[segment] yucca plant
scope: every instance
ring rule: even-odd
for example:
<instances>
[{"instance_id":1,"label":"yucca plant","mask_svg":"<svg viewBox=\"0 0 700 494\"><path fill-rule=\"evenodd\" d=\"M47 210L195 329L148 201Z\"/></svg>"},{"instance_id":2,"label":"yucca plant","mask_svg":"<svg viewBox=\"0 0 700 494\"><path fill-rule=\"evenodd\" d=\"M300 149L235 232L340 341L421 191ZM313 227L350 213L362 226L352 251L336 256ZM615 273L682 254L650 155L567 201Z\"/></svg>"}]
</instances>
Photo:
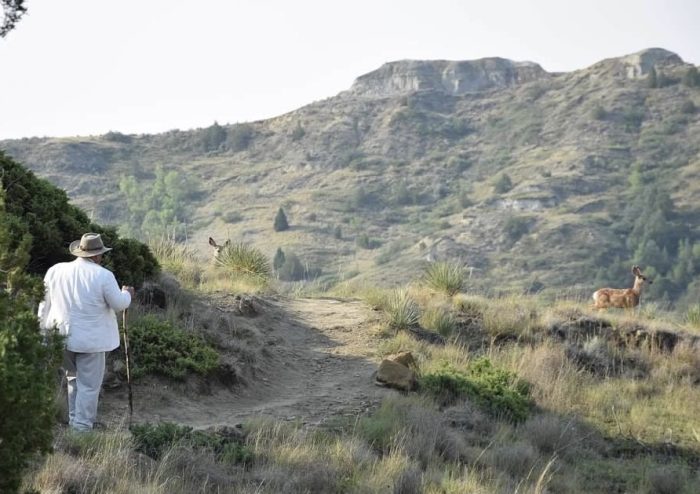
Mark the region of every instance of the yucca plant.
<instances>
[{"instance_id":1,"label":"yucca plant","mask_svg":"<svg viewBox=\"0 0 700 494\"><path fill-rule=\"evenodd\" d=\"M464 281L464 269L462 265L457 263L445 261L431 263L427 269L424 276L425 283L431 288L437 291L443 292L450 296L454 295L462 289Z\"/></svg>"},{"instance_id":2,"label":"yucca plant","mask_svg":"<svg viewBox=\"0 0 700 494\"><path fill-rule=\"evenodd\" d=\"M688 325L696 328L700 328L700 304L695 304L688 308L685 317L685 319Z\"/></svg>"},{"instance_id":3,"label":"yucca plant","mask_svg":"<svg viewBox=\"0 0 700 494\"><path fill-rule=\"evenodd\" d=\"M216 263L220 266L234 273L264 280L270 279L271 269L269 259L258 249L242 242L229 244L220 250L216 258Z\"/></svg>"},{"instance_id":4,"label":"yucca plant","mask_svg":"<svg viewBox=\"0 0 700 494\"><path fill-rule=\"evenodd\" d=\"M406 289L396 289L389 295L385 309L389 320L389 326L394 329L403 329L412 327L417 325L420 317L420 310L418 305L410 296Z\"/></svg>"}]
</instances>

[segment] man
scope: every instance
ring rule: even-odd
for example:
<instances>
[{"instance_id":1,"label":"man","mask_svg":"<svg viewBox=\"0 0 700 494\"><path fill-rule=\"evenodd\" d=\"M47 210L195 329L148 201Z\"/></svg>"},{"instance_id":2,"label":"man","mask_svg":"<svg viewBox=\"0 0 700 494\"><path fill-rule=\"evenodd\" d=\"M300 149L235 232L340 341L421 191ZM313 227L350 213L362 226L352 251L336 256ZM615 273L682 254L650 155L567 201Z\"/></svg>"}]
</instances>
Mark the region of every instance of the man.
<instances>
[{"instance_id":1,"label":"man","mask_svg":"<svg viewBox=\"0 0 700 494\"><path fill-rule=\"evenodd\" d=\"M100 234L86 233L82 238L71 243L69 249L75 260L54 265L47 272L44 279L46 291L44 301L39 304L39 317L42 329L57 327L60 333L66 337L63 365L68 383L69 424L72 429L83 432L91 430L96 420L98 401L105 370L105 355L119 346L119 332L115 311L121 311L128 307L134 294L134 287L124 286L120 290L113 273L100 265L104 254L112 249L104 246Z\"/></svg>"}]
</instances>

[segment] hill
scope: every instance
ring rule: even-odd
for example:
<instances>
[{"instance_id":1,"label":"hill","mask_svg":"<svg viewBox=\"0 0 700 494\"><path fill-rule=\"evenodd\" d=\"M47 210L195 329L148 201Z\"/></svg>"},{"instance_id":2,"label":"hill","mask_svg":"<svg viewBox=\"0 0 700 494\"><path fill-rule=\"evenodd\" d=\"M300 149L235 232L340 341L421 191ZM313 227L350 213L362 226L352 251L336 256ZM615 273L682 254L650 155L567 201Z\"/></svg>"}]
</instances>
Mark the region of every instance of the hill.
<instances>
[{"instance_id":1,"label":"hill","mask_svg":"<svg viewBox=\"0 0 700 494\"><path fill-rule=\"evenodd\" d=\"M666 50L656 48L609 60L570 73L549 73L534 63L492 58L473 61L396 61L358 78L348 91L269 120L150 135L125 135L115 131L101 136L66 138L31 138L0 142L0 148L58 186L99 221L125 224L142 236L161 234L167 227L203 250L208 236L252 242L272 257L278 247L298 255L301 266L328 285L342 280L388 284L408 282L429 259L459 260L470 266L472 286L495 291L535 291L586 294L597 284L627 285L631 263L641 264L654 280L650 297L686 305L700 296L700 232L697 227L699 181L700 83L696 68ZM274 232L273 217L282 206L292 228ZM177 190L173 194L162 188L168 182Z\"/></svg>"}]
</instances>

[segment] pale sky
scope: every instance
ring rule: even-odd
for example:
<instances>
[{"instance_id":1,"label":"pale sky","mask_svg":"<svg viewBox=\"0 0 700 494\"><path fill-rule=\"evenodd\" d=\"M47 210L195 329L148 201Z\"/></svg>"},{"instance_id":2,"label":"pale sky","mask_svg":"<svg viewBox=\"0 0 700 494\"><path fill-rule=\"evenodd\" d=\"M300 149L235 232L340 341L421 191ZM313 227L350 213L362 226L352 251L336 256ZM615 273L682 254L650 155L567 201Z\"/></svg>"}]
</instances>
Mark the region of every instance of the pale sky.
<instances>
[{"instance_id":1,"label":"pale sky","mask_svg":"<svg viewBox=\"0 0 700 494\"><path fill-rule=\"evenodd\" d=\"M127 133L151 133L247 121L274 117L349 88L355 78L389 61L403 59L467 60L493 56L539 63L547 71L568 71L583 68L603 59L633 53L649 47L667 48L691 63L700 64L700 0L428 0L356 0L350 1L308 0L26 0L29 13L6 38L0 40L0 139L36 136L96 135L112 130Z\"/></svg>"}]
</instances>

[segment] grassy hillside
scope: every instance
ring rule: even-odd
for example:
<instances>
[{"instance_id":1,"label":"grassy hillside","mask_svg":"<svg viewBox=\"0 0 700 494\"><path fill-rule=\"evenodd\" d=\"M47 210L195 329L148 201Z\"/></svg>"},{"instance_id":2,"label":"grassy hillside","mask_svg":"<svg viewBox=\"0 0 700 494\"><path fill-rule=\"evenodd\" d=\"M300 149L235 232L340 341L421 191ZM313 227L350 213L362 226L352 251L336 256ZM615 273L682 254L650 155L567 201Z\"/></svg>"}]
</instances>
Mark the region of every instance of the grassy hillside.
<instances>
[{"instance_id":1,"label":"grassy hillside","mask_svg":"<svg viewBox=\"0 0 700 494\"><path fill-rule=\"evenodd\" d=\"M548 74L534 64L522 66L498 59L450 64L443 62L395 62L360 78L350 90L270 120L153 135L124 135L119 133L62 139L36 138L0 142L0 148L67 191L76 204L92 212L96 220L136 226L141 235L159 235L158 218L181 223L175 232L203 252L209 236L253 243L271 257L279 247L298 256L304 265L328 284L349 280L389 285L411 279L428 260L458 259L472 267L471 286L492 291L544 291L553 296L566 292L586 296L596 285L631 286L630 265L639 263L656 281L649 293L650 299L687 306L700 296L700 232L697 227L700 162L700 83L696 69L665 50L655 49L601 62L575 72ZM180 193L174 194L178 207L156 201L146 205L128 200L120 181L133 176L134 197L145 197L151 185L170 171L179 171ZM279 232L273 230L273 218L282 206L292 228ZM147 208L156 211L144 224Z\"/></svg>"},{"instance_id":2,"label":"grassy hillside","mask_svg":"<svg viewBox=\"0 0 700 494\"><path fill-rule=\"evenodd\" d=\"M273 397L263 395L240 426L225 422L232 409L243 409L250 394L272 382L297 373L279 362L286 353L299 360L302 349L287 338L301 330L288 320L300 320L299 305L287 297L256 297L257 316L252 318L222 303L225 298L199 293L173 297L167 311L132 315L132 329L160 322L150 338L163 338L164 327L181 327L192 341L205 341L234 376L240 371L248 383L225 389L215 375L207 375L205 384L192 374L184 384L176 379L135 382L140 416L163 417L168 407L193 410L190 421L209 420L224 426L192 429L189 423L141 423L127 431L125 425L125 396L122 392L111 415L122 419L105 431L76 435L60 428L53 454L33 466L22 487L42 492L265 493L514 493L695 493L699 487L700 439L696 422L700 408L699 306L683 320L673 320L659 311L593 314L580 303L566 299L553 304L536 296L489 298L454 291L436 274L404 291L373 289L353 293L372 306L373 329L365 333L347 311L358 303L332 299L330 329L356 339L355 351L370 348L373 361L407 349L415 357L419 386L417 391L388 394L377 408L326 416L322 421L306 421L301 411L277 420L259 417L271 413ZM167 270L175 265L182 274L206 269L186 252L173 250L158 259ZM341 346L339 333L327 333L315 323L309 330L330 338L331 344L309 345L309 338L297 339L297 345L332 354ZM167 364L171 345L135 346L153 363ZM324 382L341 363L336 360L319 372L314 372L314 380ZM326 392L331 399L342 395L335 386ZM370 382L369 372L354 379ZM228 284L226 293L236 293L237 286ZM223 403L215 414L210 404ZM417 340L414 334L433 335Z\"/></svg>"}]
</instances>

